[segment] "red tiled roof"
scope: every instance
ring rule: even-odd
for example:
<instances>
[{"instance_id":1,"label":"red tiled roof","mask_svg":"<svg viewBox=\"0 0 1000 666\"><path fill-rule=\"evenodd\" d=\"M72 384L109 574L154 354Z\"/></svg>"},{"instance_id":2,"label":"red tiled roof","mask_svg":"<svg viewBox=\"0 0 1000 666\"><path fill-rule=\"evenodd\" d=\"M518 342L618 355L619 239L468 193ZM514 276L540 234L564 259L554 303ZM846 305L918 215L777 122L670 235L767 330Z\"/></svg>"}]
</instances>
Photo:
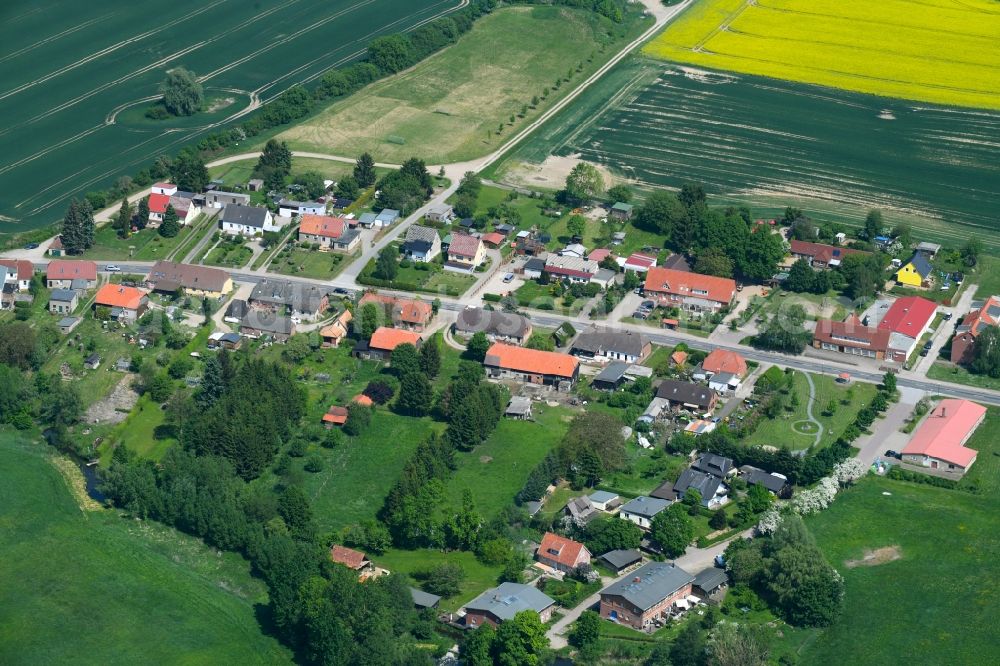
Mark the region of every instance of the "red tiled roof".
<instances>
[{"instance_id":1,"label":"red tiled roof","mask_svg":"<svg viewBox=\"0 0 1000 666\"><path fill-rule=\"evenodd\" d=\"M417 333L400 329L384 327L379 327L373 334L369 342L369 347L375 349L387 351L391 351L401 344L411 344L416 345L421 341L421 336Z\"/></svg>"},{"instance_id":2,"label":"red tiled roof","mask_svg":"<svg viewBox=\"0 0 1000 666\"><path fill-rule=\"evenodd\" d=\"M932 319L936 310L936 303L923 298L914 296L900 297L894 302L878 325L878 329L906 335L912 338L918 338L924 328Z\"/></svg>"},{"instance_id":3,"label":"red tiled roof","mask_svg":"<svg viewBox=\"0 0 1000 666\"><path fill-rule=\"evenodd\" d=\"M1000 325L1000 317L994 316L990 311L1000 308L1000 296L991 296L983 305L980 309L968 313L963 319L961 323L961 327L969 332L973 337L977 336L985 326L993 326Z\"/></svg>"},{"instance_id":4,"label":"red tiled roof","mask_svg":"<svg viewBox=\"0 0 1000 666\"><path fill-rule=\"evenodd\" d=\"M735 352L721 349L715 349L706 357L702 363L703 369L714 374L725 373L730 373L742 377L746 375L748 369L746 361L741 355Z\"/></svg>"},{"instance_id":5,"label":"red tiled roof","mask_svg":"<svg viewBox=\"0 0 1000 666\"><path fill-rule=\"evenodd\" d=\"M672 362L678 365L682 364L686 361L688 357L688 353L683 351L676 351L671 354L670 358Z\"/></svg>"},{"instance_id":6,"label":"red tiled roof","mask_svg":"<svg viewBox=\"0 0 1000 666\"><path fill-rule=\"evenodd\" d=\"M963 445L985 416L986 408L970 401L950 398L943 400L930 412L901 453L903 455L923 455L967 468L976 458L978 452Z\"/></svg>"},{"instance_id":7,"label":"red tiled roof","mask_svg":"<svg viewBox=\"0 0 1000 666\"><path fill-rule=\"evenodd\" d=\"M466 234L454 234L448 249L448 255L457 255L470 258L475 257L480 245L480 239Z\"/></svg>"},{"instance_id":8,"label":"red tiled roof","mask_svg":"<svg viewBox=\"0 0 1000 666\"><path fill-rule=\"evenodd\" d=\"M142 299L146 296L146 292L138 288L112 284L106 284L97 292L95 303L98 305L110 307L119 307L130 310L136 310L141 305Z\"/></svg>"},{"instance_id":9,"label":"red tiled roof","mask_svg":"<svg viewBox=\"0 0 1000 666\"><path fill-rule=\"evenodd\" d=\"M578 563L580 555L587 550L583 544L547 531L542 540L537 551L538 556L554 561L566 567L575 567Z\"/></svg>"},{"instance_id":10,"label":"red tiled roof","mask_svg":"<svg viewBox=\"0 0 1000 666\"><path fill-rule=\"evenodd\" d=\"M488 244L499 246L505 241L505 237L501 234L497 232L493 232L482 235L482 241Z\"/></svg>"},{"instance_id":11,"label":"red tiled roof","mask_svg":"<svg viewBox=\"0 0 1000 666\"><path fill-rule=\"evenodd\" d=\"M170 196L165 194L155 193L149 194L149 212L154 213L161 214L165 213L168 204L170 200Z\"/></svg>"},{"instance_id":12,"label":"red tiled roof","mask_svg":"<svg viewBox=\"0 0 1000 666\"><path fill-rule=\"evenodd\" d=\"M645 291L659 293L665 293L677 296L700 298L726 304L731 303L736 291L736 283L733 279L704 275L660 267L652 267L646 272Z\"/></svg>"},{"instance_id":13,"label":"red tiled roof","mask_svg":"<svg viewBox=\"0 0 1000 666\"><path fill-rule=\"evenodd\" d=\"M310 214L304 214L301 218L299 233L311 235L316 235L328 238L335 239L343 235L346 222L344 218L330 216Z\"/></svg>"},{"instance_id":14,"label":"red tiled roof","mask_svg":"<svg viewBox=\"0 0 1000 666\"><path fill-rule=\"evenodd\" d=\"M791 240L790 243L792 254L798 256L806 256L810 257L815 261L827 264L832 260L837 259L841 259L845 256L852 254L869 255L869 252L848 248L797 240Z\"/></svg>"},{"instance_id":15,"label":"red tiled roof","mask_svg":"<svg viewBox=\"0 0 1000 666\"><path fill-rule=\"evenodd\" d=\"M29 280L32 278L34 271L33 264L28 260L18 260L0 260L0 265L2 265L17 271L17 280Z\"/></svg>"},{"instance_id":16,"label":"red tiled roof","mask_svg":"<svg viewBox=\"0 0 1000 666\"><path fill-rule=\"evenodd\" d=\"M363 394L358 394L351 400L356 404L369 407L374 405L374 401L368 396Z\"/></svg>"},{"instance_id":17,"label":"red tiled roof","mask_svg":"<svg viewBox=\"0 0 1000 666\"><path fill-rule=\"evenodd\" d=\"M332 545L330 552L330 557L333 562L341 564L356 570L361 568L369 560L364 553L356 550L339 545Z\"/></svg>"},{"instance_id":18,"label":"red tiled roof","mask_svg":"<svg viewBox=\"0 0 1000 666\"><path fill-rule=\"evenodd\" d=\"M97 279L97 264L91 261L75 260L55 260L50 262L47 267L47 279L52 280L61 280L84 279L92 281Z\"/></svg>"},{"instance_id":19,"label":"red tiled roof","mask_svg":"<svg viewBox=\"0 0 1000 666\"><path fill-rule=\"evenodd\" d=\"M501 368L521 372L566 377L573 377L579 365L579 360L575 357L567 354L529 349L501 343L495 343L488 350L486 356L486 365L494 365Z\"/></svg>"},{"instance_id":20,"label":"red tiled roof","mask_svg":"<svg viewBox=\"0 0 1000 666\"><path fill-rule=\"evenodd\" d=\"M331 406L322 418L322 422L332 423L338 425L342 425L347 422L348 412L346 408L338 406Z\"/></svg>"},{"instance_id":21,"label":"red tiled roof","mask_svg":"<svg viewBox=\"0 0 1000 666\"><path fill-rule=\"evenodd\" d=\"M888 348L890 331L863 326L856 317L844 322L828 320L819 320L814 331L814 339L831 344L849 347L868 349L885 352Z\"/></svg>"},{"instance_id":22,"label":"red tiled roof","mask_svg":"<svg viewBox=\"0 0 1000 666\"><path fill-rule=\"evenodd\" d=\"M426 324L433 315L433 308L431 304L422 300L400 298L369 292L362 296L359 302L359 308L370 303L391 307L393 316L404 323L417 324Z\"/></svg>"},{"instance_id":23,"label":"red tiled roof","mask_svg":"<svg viewBox=\"0 0 1000 666\"><path fill-rule=\"evenodd\" d=\"M599 248L592 251L587 257L587 259L600 263L604 259L611 255L611 250L606 248Z\"/></svg>"},{"instance_id":24,"label":"red tiled roof","mask_svg":"<svg viewBox=\"0 0 1000 666\"><path fill-rule=\"evenodd\" d=\"M657 260L655 256L651 256L639 253L632 253L626 260L625 267L634 267L648 269L655 266Z\"/></svg>"}]
</instances>

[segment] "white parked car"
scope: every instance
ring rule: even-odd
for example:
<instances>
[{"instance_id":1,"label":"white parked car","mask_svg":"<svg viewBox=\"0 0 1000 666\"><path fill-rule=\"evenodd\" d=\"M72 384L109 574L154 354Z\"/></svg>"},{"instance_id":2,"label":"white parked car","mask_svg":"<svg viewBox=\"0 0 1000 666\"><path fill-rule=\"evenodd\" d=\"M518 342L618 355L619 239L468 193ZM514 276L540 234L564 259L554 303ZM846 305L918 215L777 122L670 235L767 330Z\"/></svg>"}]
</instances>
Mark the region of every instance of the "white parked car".
<instances>
[{"instance_id":1,"label":"white parked car","mask_svg":"<svg viewBox=\"0 0 1000 666\"><path fill-rule=\"evenodd\" d=\"M105 267L106 272L120 272L121 270L119 266L110 264Z\"/></svg>"}]
</instances>

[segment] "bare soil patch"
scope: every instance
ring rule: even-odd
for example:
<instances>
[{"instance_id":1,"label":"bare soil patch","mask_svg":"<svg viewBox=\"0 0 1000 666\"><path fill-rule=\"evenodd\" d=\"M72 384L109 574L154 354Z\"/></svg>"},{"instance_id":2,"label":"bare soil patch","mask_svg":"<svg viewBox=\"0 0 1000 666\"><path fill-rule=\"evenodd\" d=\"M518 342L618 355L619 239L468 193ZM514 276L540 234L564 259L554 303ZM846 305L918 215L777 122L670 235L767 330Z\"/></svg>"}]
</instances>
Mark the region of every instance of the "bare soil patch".
<instances>
[{"instance_id":1,"label":"bare soil patch","mask_svg":"<svg viewBox=\"0 0 1000 666\"><path fill-rule=\"evenodd\" d=\"M900 559L902 557L900 549L898 545L893 545L872 550L867 548L862 557L858 559L845 561L846 568L855 568L861 566L876 566Z\"/></svg>"},{"instance_id":2,"label":"bare soil patch","mask_svg":"<svg viewBox=\"0 0 1000 666\"><path fill-rule=\"evenodd\" d=\"M566 178L574 167L583 161L578 154L566 156L558 156L550 155L540 164L521 162L511 167L503 176L504 182L515 185L548 189L561 189L565 186ZM617 182L610 171L603 165L592 163L604 177L605 185L609 187Z\"/></svg>"},{"instance_id":3,"label":"bare soil patch","mask_svg":"<svg viewBox=\"0 0 1000 666\"><path fill-rule=\"evenodd\" d=\"M110 393L107 397L93 404L87 411L85 419L89 423L108 423L115 424L123 422L140 397L132 387L133 374L126 374Z\"/></svg>"}]
</instances>

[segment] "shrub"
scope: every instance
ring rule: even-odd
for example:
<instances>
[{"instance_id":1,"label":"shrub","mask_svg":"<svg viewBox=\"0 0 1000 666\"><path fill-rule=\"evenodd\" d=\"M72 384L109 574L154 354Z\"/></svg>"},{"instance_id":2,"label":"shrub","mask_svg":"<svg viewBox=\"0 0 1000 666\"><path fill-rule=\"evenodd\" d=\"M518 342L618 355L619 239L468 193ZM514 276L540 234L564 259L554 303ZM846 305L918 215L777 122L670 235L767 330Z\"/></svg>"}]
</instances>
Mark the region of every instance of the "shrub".
<instances>
[{"instance_id":1,"label":"shrub","mask_svg":"<svg viewBox=\"0 0 1000 666\"><path fill-rule=\"evenodd\" d=\"M305 470L311 473L317 473L323 471L324 467L323 460L317 456L313 456L308 459L304 466Z\"/></svg>"}]
</instances>

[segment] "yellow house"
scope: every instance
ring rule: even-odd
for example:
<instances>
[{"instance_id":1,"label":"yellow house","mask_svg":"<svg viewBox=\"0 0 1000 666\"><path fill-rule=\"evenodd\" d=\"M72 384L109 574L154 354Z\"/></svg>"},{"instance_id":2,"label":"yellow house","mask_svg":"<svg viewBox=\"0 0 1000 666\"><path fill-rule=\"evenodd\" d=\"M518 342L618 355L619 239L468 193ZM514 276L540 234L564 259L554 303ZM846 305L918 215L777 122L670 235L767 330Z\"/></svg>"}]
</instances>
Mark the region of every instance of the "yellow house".
<instances>
[{"instance_id":1,"label":"yellow house","mask_svg":"<svg viewBox=\"0 0 1000 666\"><path fill-rule=\"evenodd\" d=\"M469 235L455 234L448 249L447 264L454 267L471 271L484 262L486 257L484 246L480 239Z\"/></svg>"},{"instance_id":2,"label":"yellow house","mask_svg":"<svg viewBox=\"0 0 1000 666\"><path fill-rule=\"evenodd\" d=\"M898 269L896 276L896 280L899 284L912 287L926 287L933 272L933 268L930 263L924 255L920 253L915 253L911 260Z\"/></svg>"}]
</instances>

